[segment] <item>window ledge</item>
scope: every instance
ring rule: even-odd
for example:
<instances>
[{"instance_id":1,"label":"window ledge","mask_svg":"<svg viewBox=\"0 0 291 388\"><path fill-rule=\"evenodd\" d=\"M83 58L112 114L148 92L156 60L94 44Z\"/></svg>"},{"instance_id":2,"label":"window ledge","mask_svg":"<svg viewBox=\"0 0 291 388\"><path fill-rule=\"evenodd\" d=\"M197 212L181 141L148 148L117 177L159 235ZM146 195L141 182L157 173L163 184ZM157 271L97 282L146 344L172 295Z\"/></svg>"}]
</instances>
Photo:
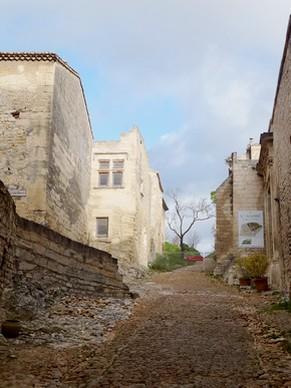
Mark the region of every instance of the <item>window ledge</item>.
<instances>
[{"instance_id":1,"label":"window ledge","mask_svg":"<svg viewBox=\"0 0 291 388\"><path fill-rule=\"evenodd\" d=\"M111 243L111 239L107 237L96 236L95 238L97 242Z\"/></svg>"},{"instance_id":2,"label":"window ledge","mask_svg":"<svg viewBox=\"0 0 291 388\"><path fill-rule=\"evenodd\" d=\"M126 187L122 186L96 186L92 188L95 190L96 189L123 189Z\"/></svg>"}]
</instances>

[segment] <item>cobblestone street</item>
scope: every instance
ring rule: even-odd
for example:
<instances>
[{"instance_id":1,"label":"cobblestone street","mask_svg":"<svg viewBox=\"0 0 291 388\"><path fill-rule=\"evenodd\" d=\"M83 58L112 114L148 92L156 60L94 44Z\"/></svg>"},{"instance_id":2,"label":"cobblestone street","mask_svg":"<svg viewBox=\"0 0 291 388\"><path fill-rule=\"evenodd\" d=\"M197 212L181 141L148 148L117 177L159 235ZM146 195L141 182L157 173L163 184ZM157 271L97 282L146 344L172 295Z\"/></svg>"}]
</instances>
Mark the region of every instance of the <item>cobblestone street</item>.
<instances>
[{"instance_id":1,"label":"cobblestone street","mask_svg":"<svg viewBox=\"0 0 291 388\"><path fill-rule=\"evenodd\" d=\"M1 387L23 387L27 386L44 387L130 387L134 388L155 387L291 387L291 364L290 355L282 349L280 341L274 341L272 336L268 331L270 327L265 327L256 314L256 304L264 304L264 297L254 294L245 294L224 285L200 272L193 266L170 273L155 275L148 281L139 286L142 297L138 300L130 319L122 321L108 334L102 345L81 346L64 349L53 349L42 346L15 349L15 357L4 362L0 368Z\"/></svg>"}]
</instances>

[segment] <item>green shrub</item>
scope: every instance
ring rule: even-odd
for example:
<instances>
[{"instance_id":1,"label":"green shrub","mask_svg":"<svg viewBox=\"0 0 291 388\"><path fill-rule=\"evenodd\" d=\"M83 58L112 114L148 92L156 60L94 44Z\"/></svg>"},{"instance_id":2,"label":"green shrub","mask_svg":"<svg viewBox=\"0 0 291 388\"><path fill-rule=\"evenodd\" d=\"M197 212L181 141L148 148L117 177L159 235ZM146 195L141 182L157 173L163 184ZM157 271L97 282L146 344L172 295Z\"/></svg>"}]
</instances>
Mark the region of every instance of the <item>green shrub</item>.
<instances>
[{"instance_id":1,"label":"green shrub","mask_svg":"<svg viewBox=\"0 0 291 388\"><path fill-rule=\"evenodd\" d=\"M181 252L173 253L166 253L166 252L162 255L157 255L156 259L149 265L150 269L161 272L168 272L188 265L188 263L181 254Z\"/></svg>"},{"instance_id":2,"label":"green shrub","mask_svg":"<svg viewBox=\"0 0 291 388\"><path fill-rule=\"evenodd\" d=\"M240 269L242 270L243 274L251 278L260 278L264 276L268 266L268 261L266 255L262 254L256 253L246 257L240 258L237 260L237 264Z\"/></svg>"},{"instance_id":3,"label":"green shrub","mask_svg":"<svg viewBox=\"0 0 291 388\"><path fill-rule=\"evenodd\" d=\"M243 257L239 257L235 262L236 265L240 271L240 277L246 279L250 279L251 277L246 268L246 258Z\"/></svg>"},{"instance_id":4,"label":"green shrub","mask_svg":"<svg viewBox=\"0 0 291 388\"><path fill-rule=\"evenodd\" d=\"M175 253L180 252L180 247L178 245L171 243L167 241L163 244L163 252Z\"/></svg>"}]
</instances>

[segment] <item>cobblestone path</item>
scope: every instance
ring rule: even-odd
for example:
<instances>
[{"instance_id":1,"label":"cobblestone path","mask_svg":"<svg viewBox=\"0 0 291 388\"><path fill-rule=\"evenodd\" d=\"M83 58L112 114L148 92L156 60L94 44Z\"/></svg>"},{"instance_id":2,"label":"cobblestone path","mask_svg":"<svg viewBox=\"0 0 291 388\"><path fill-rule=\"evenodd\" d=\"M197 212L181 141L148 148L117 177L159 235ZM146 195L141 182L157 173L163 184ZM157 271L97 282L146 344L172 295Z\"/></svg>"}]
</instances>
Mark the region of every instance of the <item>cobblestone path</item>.
<instances>
[{"instance_id":1,"label":"cobblestone path","mask_svg":"<svg viewBox=\"0 0 291 388\"><path fill-rule=\"evenodd\" d=\"M136 308L134 314L130 320L123 323L112 340L106 343L90 361L91 368L82 363L66 381L69 386L90 387L129 387L133 388L152 387L206 387L269 387L268 382L261 378L263 373L260 369L259 362L253 346L253 341L247 330L245 322L238 309L244 298L239 293L200 273L196 272L194 266L175 272L154 276L152 284L148 284L149 290Z\"/></svg>"}]
</instances>

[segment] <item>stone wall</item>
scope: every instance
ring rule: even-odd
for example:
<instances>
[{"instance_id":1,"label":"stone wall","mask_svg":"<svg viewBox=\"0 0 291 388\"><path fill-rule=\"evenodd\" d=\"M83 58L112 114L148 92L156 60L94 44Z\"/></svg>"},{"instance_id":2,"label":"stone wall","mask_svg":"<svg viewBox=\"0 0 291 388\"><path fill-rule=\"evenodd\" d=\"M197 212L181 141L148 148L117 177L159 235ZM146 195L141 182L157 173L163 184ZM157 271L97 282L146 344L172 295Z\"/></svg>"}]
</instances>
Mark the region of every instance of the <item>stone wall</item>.
<instances>
[{"instance_id":1,"label":"stone wall","mask_svg":"<svg viewBox=\"0 0 291 388\"><path fill-rule=\"evenodd\" d=\"M281 253L283 261L283 278L284 290L287 294L291 292L291 202L291 128L290 124L291 120L291 78L290 74L291 68L291 52L290 48L291 42L291 26L289 22L283 57L280 70L278 83L273 112L269 130L273 133L273 143L274 151L273 155L274 165L273 169L276 173L277 189L276 201L278 202L279 210L279 214L281 245Z\"/></svg>"},{"instance_id":2,"label":"stone wall","mask_svg":"<svg viewBox=\"0 0 291 388\"><path fill-rule=\"evenodd\" d=\"M149 163L143 139L138 129L134 128L128 132L122 134L119 141L99 141L94 144L93 148L91 182L91 190L88 209L90 244L98 248L109 252L119 259L120 264L140 265L147 266L148 260L155 257L156 253L161 252L161 248L164 241L164 220L163 197L162 191L157 174L150 169ZM112 185L113 160L124 160L122 185L116 186ZM100 159L109 161L109 181L107 186L100 186L98 180ZM108 217L109 223L108 236L102 237L96 235L96 217Z\"/></svg>"},{"instance_id":3,"label":"stone wall","mask_svg":"<svg viewBox=\"0 0 291 388\"><path fill-rule=\"evenodd\" d=\"M127 287L123 285L121 276L118 272L117 261L110 254L68 239L57 233L43 226L22 218L18 218L15 245L15 257L18 264L18 274L27 278L34 282L38 282L46 289L57 287L61 287L63 291L68 292L70 291L79 294L93 295L102 294L122 296L128 291Z\"/></svg>"},{"instance_id":4,"label":"stone wall","mask_svg":"<svg viewBox=\"0 0 291 388\"><path fill-rule=\"evenodd\" d=\"M163 244L165 240L165 212L167 209L166 203L163 200L163 189L161 185L160 177L157 173L152 171L150 174L151 178L151 198L150 221L151 225L150 240L150 251L148 260L151 262L155 259L157 254L162 254L163 248Z\"/></svg>"},{"instance_id":5,"label":"stone wall","mask_svg":"<svg viewBox=\"0 0 291 388\"><path fill-rule=\"evenodd\" d=\"M55 62L54 83L52 106L52 117L50 133L48 167L47 198L47 213L46 217L47 225L54 230L70 238L84 243L88 243L87 234L87 205L90 188L91 153L93 141L89 119L80 79L73 72L69 71L61 63Z\"/></svg>"},{"instance_id":6,"label":"stone wall","mask_svg":"<svg viewBox=\"0 0 291 388\"><path fill-rule=\"evenodd\" d=\"M232 175L233 173L233 237L234 251L238 253L247 253L247 249L239 248L238 239L239 234L238 215L239 211L250 211L259 210L263 211L264 207L263 186L263 179L257 174L256 167L258 160L239 160L234 156ZM265 249L251 248L249 252L260 251Z\"/></svg>"},{"instance_id":7,"label":"stone wall","mask_svg":"<svg viewBox=\"0 0 291 388\"><path fill-rule=\"evenodd\" d=\"M220 185L216 191L216 236L215 243L217 260L217 264L214 271L215 275L223 275L225 280L231 284L235 284L238 280L239 274L235 265L235 258L257 252L265 252L263 241L257 242L252 245L254 236L249 228L246 232L250 245L242 245L242 241L239 241L240 232L239 229L239 212L248 212L256 217L256 212L264 210L263 178L257 174L256 167L259 155L260 145L255 144L248 146L245 154L238 157L236 153L232 153L227 160L229 167L229 177Z\"/></svg>"},{"instance_id":8,"label":"stone wall","mask_svg":"<svg viewBox=\"0 0 291 388\"><path fill-rule=\"evenodd\" d=\"M218 260L220 260L231 252L233 248L233 194L232 177L228 177L219 187L216 191L216 233L217 237L215 243L215 250Z\"/></svg>"},{"instance_id":9,"label":"stone wall","mask_svg":"<svg viewBox=\"0 0 291 388\"><path fill-rule=\"evenodd\" d=\"M51 119L51 109L54 73L54 66L51 62L4 60L0 56L0 86L1 90L0 105L0 178L10 190L15 199L17 212L24 217L40 223L45 223L46 207L46 192L48 145L48 131Z\"/></svg>"},{"instance_id":10,"label":"stone wall","mask_svg":"<svg viewBox=\"0 0 291 388\"><path fill-rule=\"evenodd\" d=\"M257 166L258 173L262 176L264 183L264 207L265 229L266 253L269 262L268 273L269 282L272 288L282 291L286 290L286 287L284 271L284 263L282 251L280 216L280 206L278 200L278 177L274 165L273 142L273 132L262 133L260 141L262 148L260 159Z\"/></svg>"},{"instance_id":11,"label":"stone wall","mask_svg":"<svg viewBox=\"0 0 291 388\"><path fill-rule=\"evenodd\" d=\"M74 240L87 244L87 205L90 187L90 163L93 138L81 81L77 73L61 60L57 55L49 53L0 53L0 86L1 90L0 103L0 178L8 188L15 201L18 215L44 225Z\"/></svg>"},{"instance_id":12,"label":"stone wall","mask_svg":"<svg viewBox=\"0 0 291 388\"><path fill-rule=\"evenodd\" d=\"M10 286L12 282L13 275L15 274L16 270L14 252L14 239L16 227L16 219L15 206L12 199L4 185L0 180L0 296L1 296L3 289Z\"/></svg>"},{"instance_id":13,"label":"stone wall","mask_svg":"<svg viewBox=\"0 0 291 388\"><path fill-rule=\"evenodd\" d=\"M46 291L56 288L61 288L63 292L71 292L79 294L93 295L102 294L120 296L128 295L128 288L123 284L121 276L118 272L117 260L107 253L71 240L41 225L17 216L13 201L0 180L0 268L1 291L6 287L16 287L18 281L27 281L30 285L39 284Z\"/></svg>"}]
</instances>

